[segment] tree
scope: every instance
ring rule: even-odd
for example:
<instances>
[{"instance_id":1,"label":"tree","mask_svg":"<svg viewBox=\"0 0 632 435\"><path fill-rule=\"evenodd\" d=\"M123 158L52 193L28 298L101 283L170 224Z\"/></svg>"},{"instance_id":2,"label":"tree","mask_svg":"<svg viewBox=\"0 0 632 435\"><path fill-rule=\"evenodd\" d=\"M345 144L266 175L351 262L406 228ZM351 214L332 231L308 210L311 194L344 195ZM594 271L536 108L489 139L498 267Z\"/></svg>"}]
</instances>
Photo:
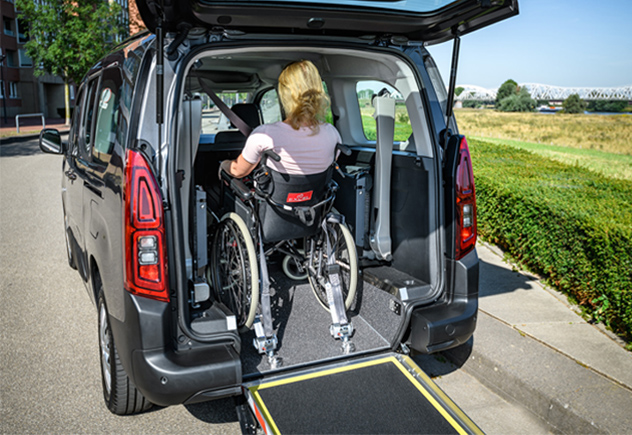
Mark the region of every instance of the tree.
<instances>
[{"instance_id":1,"label":"tree","mask_svg":"<svg viewBox=\"0 0 632 435\"><path fill-rule=\"evenodd\" d=\"M536 106L536 101L532 99L528 91L524 88L519 88L518 92L512 94L507 97L502 99L497 105L497 109L501 111L508 112L530 112L534 110Z\"/></svg>"},{"instance_id":2,"label":"tree","mask_svg":"<svg viewBox=\"0 0 632 435\"><path fill-rule=\"evenodd\" d=\"M497 94L495 103L497 107L501 101L506 98L512 95L517 94L518 90L518 84L514 80L510 79L502 84L499 88Z\"/></svg>"},{"instance_id":3,"label":"tree","mask_svg":"<svg viewBox=\"0 0 632 435\"><path fill-rule=\"evenodd\" d=\"M65 95L65 116L67 126L70 121L69 83L78 84L92 65L108 52L117 35L122 34L123 26L120 16L120 6L113 2L106 2L102 0L48 0L44 2L36 2L32 0L16 0L16 8L19 12L19 16L27 23L29 40L25 45L28 56L32 58L34 65L41 65L41 68L35 68L34 72L37 77L47 73L61 77L64 81Z\"/></svg>"},{"instance_id":4,"label":"tree","mask_svg":"<svg viewBox=\"0 0 632 435\"><path fill-rule=\"evenodd\" d=\"M625 112L628 105L627 101L609 100L597 100L588 102L587 109L588 111L597 112Z\"/></svg>"},{"instance_id":5,"label":"tree","mask_svg":"<svg viewBox=\"0 0 632 435\"><path fill-rule=\"evenodd\" d=\"M564 113L568 113L572 114L583 113L585 110L587 105L579 96L578 94L572 94L564 100L562 105Z\"/></svg>"},{"instance_id":6,"label":"tree","mask_svg":"<svg viewBox=\"0 0 632 435\"><path fill-rule=\"evenodd\" d=\"M455 90L455 95L456 97L460 96L461 93L465 90L464 88L459 86Z\"/></svg>"}]
</instances>

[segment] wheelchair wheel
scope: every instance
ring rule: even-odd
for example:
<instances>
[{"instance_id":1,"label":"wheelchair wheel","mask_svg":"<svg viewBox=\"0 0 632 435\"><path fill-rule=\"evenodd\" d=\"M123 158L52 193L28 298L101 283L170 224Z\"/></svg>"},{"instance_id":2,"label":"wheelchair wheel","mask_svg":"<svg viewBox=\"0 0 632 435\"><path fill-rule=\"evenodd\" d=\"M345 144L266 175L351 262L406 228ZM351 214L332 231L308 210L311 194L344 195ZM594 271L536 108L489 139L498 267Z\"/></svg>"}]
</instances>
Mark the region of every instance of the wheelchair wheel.
<instances>
[{"instance_id":1,"label":"wheelchair wheel","mask_svg":"<svg viewBox=\"0 0 632 435\"><path fill-rule=\"evenodd\" d=\"M302 260L301 265L297 264L297 259L291 255L286 255L282 261L282 269L285 275L289 278L296 281L302 281L308 277L307 273L302 266ZM304 255L303 250L299 250L300 255Z\"/></svg>"},{"instance_id":2,"label":"wheelchair wheel","mask_svg":"<svg viewBox=\"0 0 632 435\"><path fill-rule=\"evenodd\" d=\"M354 302L358 280L358 269L357 254L353 237L345 224L337 223L327 223L329 238L336 256L336 262L340 267L340 274L343 297L345 301L345 308L349 309ZM326 268L327 260L325 235L322 230L319 235L308 240L306 256L308 265L308 280L317 299L326 311L330 311L325 288L319 281L319 271L322 278L328 279ZM336 232L335 242L331 233ZM313 245L313 255L309 254Z\"/></svg>"},{"instance_id":3,"label":"wheelchair wheel","mask_svg":"<svg viewBox=\"0 0 632 435\"><path fill-rule=\"evenodd\" d=\"M228 307L237 317L238 326L242 331L251 328L255 318L259 297L259 273L255 245L246 224L240 216L235 213L228 213L222 217L212 242L211 253L211 266L213 274L213 285L216 298Z\"/></svg>"}]
</instances>

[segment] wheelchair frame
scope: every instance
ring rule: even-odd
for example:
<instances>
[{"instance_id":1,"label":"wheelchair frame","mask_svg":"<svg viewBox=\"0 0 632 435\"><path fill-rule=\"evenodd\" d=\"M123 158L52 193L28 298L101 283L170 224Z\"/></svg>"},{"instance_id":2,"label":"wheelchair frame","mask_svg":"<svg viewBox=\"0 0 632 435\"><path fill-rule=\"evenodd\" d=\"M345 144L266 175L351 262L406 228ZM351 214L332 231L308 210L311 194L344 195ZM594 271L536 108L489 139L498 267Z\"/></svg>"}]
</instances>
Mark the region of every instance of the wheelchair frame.
<instances>
[{"instance_id":1,"label":"wheelchair frame","mask_svg":"<svg viewBox=\"0 0 632 435\"><path fill-rule=\"evenodd\" d=\"M222 171L221 178L220 207L224 213L214 233L211 245L211 264L208 275L214 289L215 297L229 307L236 315L242 333L254 326L256 338L252 342L260 354L266 354L273 369L282 365L282 360L276 353L278 340L272 328L272 320L270 296L270 283L266 258L276 251L286 255L284 261L293 261L298 271L306 273L310 285L320 304L331 313L332 321L330 333L334 339L341 339L343 353L353 352L356 348L350 340L354 330L346 312L354 302L358 280L358 263L354 240L344 222L344 217L332 211L338 185L330 177L325 192L325 198L313 205L304 207L294 207L274 201L262 187L271 182L268 168L265 164L268 157L278 160L278 156L270 150L263 155L262 161L249 178L237 179ZM263 201L286 212L294 212L308 228L315 222L308 217L318 206L323 208L317 231L313 234L303 237L303 250L299 249L297 239L285 239L264 245L259 209ZM237 263L241 271L226 269ZM256 261L257 267L252 267L252 261ZM339 170L335 161L332 167Z\"/></svg>"}]
</instances>

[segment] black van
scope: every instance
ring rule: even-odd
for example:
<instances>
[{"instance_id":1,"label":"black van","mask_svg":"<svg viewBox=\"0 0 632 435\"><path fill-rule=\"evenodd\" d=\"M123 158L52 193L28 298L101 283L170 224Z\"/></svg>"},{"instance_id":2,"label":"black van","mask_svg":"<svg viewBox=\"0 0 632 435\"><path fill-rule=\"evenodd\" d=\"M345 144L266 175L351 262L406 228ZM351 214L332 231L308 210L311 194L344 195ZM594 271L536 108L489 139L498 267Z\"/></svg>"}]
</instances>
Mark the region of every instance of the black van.
<instances>
[{"instance_id":1,"label":"black van","mask_svg":"<svg viewBox=\"0 0 632 435\"><path fill-rule=\"evenodd\" d=\"M165 406L242 395L249 383L305 371L313 373L386 356L436 352L464 344L475 330L478 300L478 260L476 252L476 207L473 175L466 139L459 134L451 111L460 36L518 14L517 0L354 1L212 1L137 0L138 6L148 31L131 38L94 66L81 83L67 144L55 130L43 130L39 142L44 151L64 155L62 195L69 265L79 272L97 308L104 395L108 408L117 415L139 413L154 404ZM328 120L334 124L351 153L338 157L336 208L353 236L360 276L349 316L355 324L353 352L343 352L328 331L332 319L313 295L308 282L281 252L266 256L274 289L271 301L282 366L272 366L253 348L253 328L240 328L235 313L217 297L216 267L209 253L217 234L224 184L216 177L220 160L237 157L246 139L209 95L208 89L229 106L249 106L244 120L252 126L283 119L275 87L280 70L290 62L308 58L318 67L332 104ZM448 92L425 46L455 39L451 87Z\"/></svg>"}]
</instances>

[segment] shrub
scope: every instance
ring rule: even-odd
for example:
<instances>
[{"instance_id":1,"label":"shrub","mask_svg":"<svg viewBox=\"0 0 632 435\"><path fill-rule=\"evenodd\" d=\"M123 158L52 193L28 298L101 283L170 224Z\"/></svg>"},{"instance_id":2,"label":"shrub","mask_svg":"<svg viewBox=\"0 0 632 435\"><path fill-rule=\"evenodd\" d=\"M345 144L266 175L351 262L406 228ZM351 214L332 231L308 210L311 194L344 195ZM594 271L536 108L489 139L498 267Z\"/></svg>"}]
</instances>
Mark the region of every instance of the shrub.
<instances>
[{"instance_id":1,"label":"shrub","mask_svg":"<svg viewBox=\"0 0 632 435\"><path fill-rule=\"evenodd\" d=\"M593 112L613 112L613 113L629 111L627 101L623 101L611 100L608 101L604 100L588 101L587 110Z\"/></svg>"},{"instance_id":2,"label":"shrub","mask_svg":"<svg viewBox=\"0 0 632 435\"><path fill-rule=\"evenodd\" d=\"M563 105L563 109L564 113L576 114L579 113L583 113L588 105L580 98L578 94L573 94L564 100Z\"/></svg>"},{"instance_id":3,"label":"shrub","mask_svg":"<svg viewBox=\"0 0 632 435\"><path fill-rule=\"evenodd\" d=\"M507 97L502 99L497 105L497 109L504 112L531 112L535 110L536 105L536 101L532 99L529 93L525 88L521 88L517 93L512 94Z\"/></svg>"},{"instance_id":4,"label":"shrub","mask_svg":"<svg viewBox=\"0 0 632 435\"><path fill-rule=\"evenodd\" d=\"M545 276L552 285L571 296L596 319L602 321L614 331L628 339L632 339L632 202L632 182L611 179L573 165L567 165L541 157L526 151L476 140L469 140L476 182L479 235L503 247L518 261L532 270Z\"/></svg>"}]
</instances>

